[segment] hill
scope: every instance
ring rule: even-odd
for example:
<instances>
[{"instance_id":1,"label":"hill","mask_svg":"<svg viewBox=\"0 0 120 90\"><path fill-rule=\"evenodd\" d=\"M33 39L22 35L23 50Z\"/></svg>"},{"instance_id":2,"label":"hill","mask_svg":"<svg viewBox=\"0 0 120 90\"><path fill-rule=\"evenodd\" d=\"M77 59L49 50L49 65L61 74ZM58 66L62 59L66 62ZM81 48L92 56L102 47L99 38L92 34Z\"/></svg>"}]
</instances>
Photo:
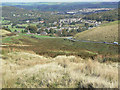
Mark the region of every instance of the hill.
<instances>
[{"instance_id":1,"label":"hill","mask_svg":"<svg viewBox=\"0 0 120 90\"><path fill-rule=\"evenodd\" d=\"M21 24L25 24L28 22L25 22L29 20L30 23L35 22L37 22L43 20L48 23L53 23L54 21L58 21L59 19L66 18L70 17L70 15L64 16L66 15L54 15L50 13L52 12L46 12L34 10L29 8L29 10L25 9L24 8L24 7L19 8L14 6L3 6L2 9L3 13L2 11L2 25L7 23L8 25L11 21L11 23L18 24L18 23ZM72 17L78 17L76 15Z\"/></svg>"},{"instance_id":2,"label":"hill","mask_svg":"<svg viewBox=\"0 0 120 90\"><path fill-rule=\"evenodd\" d=\"M107 11L98 13L89 14L83 17L83 19L93 20L102 21L114 21L118 20L118 9L114 9L114 10Z\"/></svg>"},{"instance_id":3,"label":"hill","mask_svg":"<svg viewBox=\"0 0 120 90\"><path fill-rule=\"evenodd\" d=\"M75 36L76 39L84 40L95 41L110 42L118 41L118 21L113 21L115 22L108 23L95 28L94 28L90 30L85 31L77 34Z\"/></svg>"},{"instance_id":4,"label":"hill","mask_svg":"<svg viewBox=\"0 0 120 90\"><path fill-rule=\"evenodd\" d=\"M98 3L88 2L68 2L70 3L64 2L41 2L27 3L17 3L13 2L15 3L2 3L2 6L13 6L27 9L32 10L48 11L65 11L78 9L85 8L117 8L118 6L118 2L102 2Z\"/></svg>"},{"instance_id":5,"label":"hill","mask_svg":"<svg viewBox=\"0 0 120 90\"><path fill-rule=\"evenodd\" d=\"M37 21L41 19L40 14L34 11L28 10L21 8L19 8L11 6L3 6L2 9L3 13L2 11L2 17L5 17L1 19L6 20L16 23L22 23L22 24L26 22L26 20L28 20Z\"/></svg>"}]
</instances>

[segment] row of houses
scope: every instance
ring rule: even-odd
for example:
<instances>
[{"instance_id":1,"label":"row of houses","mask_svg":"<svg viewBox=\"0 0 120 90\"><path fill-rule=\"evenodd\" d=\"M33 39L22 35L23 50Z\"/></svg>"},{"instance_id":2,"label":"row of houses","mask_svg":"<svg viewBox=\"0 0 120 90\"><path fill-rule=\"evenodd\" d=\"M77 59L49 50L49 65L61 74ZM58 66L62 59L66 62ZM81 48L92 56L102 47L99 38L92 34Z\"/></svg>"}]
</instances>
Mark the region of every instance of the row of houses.
<instances>
[{"instance_id":1,"label":"row of houses","mask_svg":"<svg viewBox=\"0 0 120 90\"><path fill-rule=\"evenodd\" d=\"M73 22L77 22L81 20L81 18L68 18L66 19L60 19L59 23L64 23L68 24Z\"/></svg>"},{"instance_id":2,"label":"row of houses","mask_svg":"<svg viewBox=\"0 0 120 90\"><path fill-rule=\"evenodd\" d=\"M80 18L67 18L65 19L60 19L59 22L55 22L52 24L56 25L59 24L61 28L62 26L62 24L67 24L68 25L74 22L74 23L78 22L76 23L80 22L78 23L83 23L96 24L101 24L103 22L98 22L95 20L87 20Z\"/></svg>"}]
</instances>

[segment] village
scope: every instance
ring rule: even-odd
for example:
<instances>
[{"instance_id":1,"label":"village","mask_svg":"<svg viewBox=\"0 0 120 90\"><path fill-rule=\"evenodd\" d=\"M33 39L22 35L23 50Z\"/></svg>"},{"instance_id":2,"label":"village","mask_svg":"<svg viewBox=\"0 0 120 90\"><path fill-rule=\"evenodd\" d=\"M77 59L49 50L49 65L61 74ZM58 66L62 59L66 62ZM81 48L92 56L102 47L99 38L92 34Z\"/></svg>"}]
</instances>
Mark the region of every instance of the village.
<instances>
[{"instance_id":1,"label":"village","mask_svg":"<svg viewBox=\"0 0 120 90\"><path fill-rule=\"evenodd\" d=\"M95 20L87 20L80 18L66 18L64 19L60 19L59 21L55 21L52 23L47 23L47 26L45 20L41 19L41 20L30 22L32 21L26 20L26 23L28 24L15 24L15 25L12 23L11 23L8 25L3 25L3 28L7 28L8 30L13 29L15 29L11 32L16 32L20 33L25 31L27 26L32 25L36 26L37 28L37 32L35 33L31 33L30 30L27 30L26 34L31 34L42 35L46 35L48 36L52 34L52 35L57 36L61 36L63 33L63 32L72 33L74 32L74 34L70 34L66 36L72 36L77 33L87 30L91 29L98 26L102 24L103 23L99 21L99 22ZM61 35L57 35L59 32ZM19 30L16 29L21 29L21 31Z\"/></svg>"},{"instance_id":2,"label":"village","mask_svg":"<svg viewBox=\"0 0 120 90\"><path fill-rule=\"evenodd\" d=\"M56 12L47 12L46 15L48 14L50 17L50 14L54 16L54 15L58 17L52 21L51 21L47 18L42 15L42 11L41 13L35 12L34 14L34 11L28 11L30 12L25 11L25 13L21 12L21 13L10 12L10 13L12 16L12 18L16 18L18 19L15 23L15 19L13 22L10 22L9 18L7 21L6 18L7 17L2 18L4 22L8 22L5 24L3 24L3 28L8 30L12 32L25 33L30 34L45 35L50 36L48 35L60 36L71 36L75 35L75 34L83 31L93 29L91 28L97 27L103 23L103 22L99 20L89 19L84 18L84 14L90 13L94 13L98 12L114 10L114 8L84 8L80 9L69 11L71 10L69 10L65 12L60 12L62 11ZM36 33L30 32L28 29L26 32L26 27L30 26L31 25L35 26L37 27L37 31ZM78 15L80 16L78 18L77 14L81 14L82 16ZM67 33L66 35L62 35L63 33ZM24 19L20 17L22 17L27 17ZM23 10L22 8L19 10ZM58 15L61 14L63 14L62 15ZM61 16L63 17L61 18L60 16ZM59 35L58 34L59 32Z\"/></svg>"},{"instance_id":3,"label":"village","mask_svg":"<svg viewBox=\"0 0 120 90\"><path fill-rule=\"evenodd\" d=\"M98 26L102 24L102 22L98 22L94 20L85 20L81 18L67 18L65 19L60 19L59 22L55 21L54 23L48 23L54 25L51 27L43 27L45 28L41 27L37 29L39 30L37 31L42 30L38 35L46 35L50 34L48 33L50 30L54 30L56 33L57 31L61 32L61 35L63 30L67 30L67 32L70 32L71 30L75 30L79 32L79 28L80 29L84 30L82 29L87 30L88 30ZM32 22L35 23L43 24L46 22L42 21L38 21L40 22ZM30 34L30 32L29 32L26 34Z\"/></svg>"}]
</instances>

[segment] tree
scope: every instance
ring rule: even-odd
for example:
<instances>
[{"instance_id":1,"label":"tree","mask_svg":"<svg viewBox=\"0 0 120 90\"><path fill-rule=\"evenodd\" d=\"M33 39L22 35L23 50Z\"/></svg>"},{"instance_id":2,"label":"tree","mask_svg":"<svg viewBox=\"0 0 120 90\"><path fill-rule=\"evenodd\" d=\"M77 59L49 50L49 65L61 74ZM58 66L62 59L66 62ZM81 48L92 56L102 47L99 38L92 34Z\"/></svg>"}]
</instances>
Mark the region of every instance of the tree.
<instances>
[{"instance_id":1,"label":"tree","mask_svg":"<svg viewBox=\"0 0 120 90\"><path fill-rule=\"evenodd\" d=\"M85 27L88 27L89 25L89 23L85 23Z\"/></svg>"},{"instance_id":2,"label":"tree","mask_svg":"<svg viewBox=\"0 0 120 90\"><path fill-rule=\"evenodd\" d=\"M12 28L18 24L14 23L13 23L11 27L12 27Z\"/></svg>"},{"instance_id":3,"label":"tree","mask_svg":"<svg viewBox=\"0 0 120 90\"><path fill-rule=\"evenodd\" d=\"M73 22L69 25L75 25L75 22Z\"/></svg>"},{"instance_id":4,"label":"tree","mask_svg":"<svg viewBox=\"0 0 120 90\"><path fill-rule=\"evenodd\" d=\"M32 25L28 26L27 25L26 30L28 30L31 32L29 33L36 33L37 31L37 27Z\"/></svg>"},{"instance_id":5,"label":"tree","mask_svg":"<svg viewBox=\"0 0 120 90\"><path fill-rule=\"evenodd\" d=\"M40 28L37 32L37 34L39 34L44 30L41 29Z\"/></svg>"},{"instance_id":6,"label":"tree","mask_svg":"<svg viewBox=\"0 0 120 90\"><path fill-rule=\"evenodd\" d=\"M52 29L50 29L49 32L49 34L54 34L54 30Z\"/></svg>"},{"instance_id":7,"label":"tree","mask_svg":"<svg viewBox=\"0 0 120 90\"><path fill-rule=\"evenodd\" d=\"M12 26L16 26L18 24L14 23L13 22Z\"/></svg>"},{"instance_id":8,"label":"tree","mask_svg":"<svg viewBox=\"0 0 120 90\"><path fill-rule=\"evenodd\" d=\"M90 27L93 27L93 25L90 25Z\"/></svg>"},{"instance_id":9,"label":"tree","mask_svg":"<svg viewBox=\"0 0 120 90\"><path fill-rule=\"evenodd\" d=\"M49 33L48 29L45 29L45 32Z\"/></svg>"},{"instance_id":10,"label":"tree","mask_svg":"<svg viewBox=\"0 0 120 90\"><path fill-rule=\"evenodd\" d=\"M24 33L24 30L20 31L23 33Z\"/></svg>"},{"instance_id":11,"label":"tree","mask_svg":"<svg viewBox=\"0 0 120 90\"><path fill-rule=\"evenodd\" d=\"M16 32L17 32L17 30L13 31Z\"/></svg>"},{"instance_id":12,"label":"tree","mask_svg":"<svg viewBox=\"0 0 120 90\"><path fill-rule=\"evenodd\" d=\"M62 34L63 36L67 36L68 34L67 30L63 29L65 30L62 30Z\"/></svg>"},{"instance_id":13,"label":"tree","mask_svg":"<svg viewBox=\"0 0 120 90\"><path fill-rule=\"evenodd\" d=\"M37 28L38 28L42 27L41 26L39 23L37 26L36 24Z\"/></svg>"},{"instance_id":14,"label":"tree","mask_svg":"<svg viewBox=\"0 0 120 90\"><path fill-rule=\"evenodd\" d=\"M86 30L87 28L88 30L89 24L90 23L85 23Z\"/></svg>"}]
</instances>

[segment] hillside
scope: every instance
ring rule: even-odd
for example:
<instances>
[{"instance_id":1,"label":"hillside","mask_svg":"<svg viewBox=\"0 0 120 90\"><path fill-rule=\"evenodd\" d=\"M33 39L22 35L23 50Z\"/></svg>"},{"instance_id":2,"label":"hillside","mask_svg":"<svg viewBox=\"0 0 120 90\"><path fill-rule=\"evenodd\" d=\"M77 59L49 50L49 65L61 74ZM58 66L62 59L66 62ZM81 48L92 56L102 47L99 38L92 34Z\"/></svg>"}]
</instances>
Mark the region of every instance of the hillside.
<instances>
[{"instance_id":1,"label":"hillside","mask_svg":"<svg viewBox=\"0 0 120 90\"><path fill-rule=\"evenodd\" d=\"M12 33L3 29L0 29L2 33L0 33L0 37L1 35L5 35L10 33Z\"/></svg>"},{"instance_id":2,"label":"hillside","mask_svg":"<svg viewBox=\"0 0 120 90\"><path fill-rule=\"evenodd\" d=\"M31 20L38 21L39 18L40 20L40 14L34 11L28 10L21 8L19 8L11 6L3 6L2 9L3 13L2 11L2 17L4 17L3 20L8 20L15 23L22 23L26 21L27 20Z\"/></svg>"},{"instance_id":3,"label":"hillside","mask_svg":"<svg viewBox=\"0 0 120 90\"><path fill-rule=\"evenodd\" d=\"M26 34L16 34L18 35L3 37L2 40L2 77L3 75L2 81L3 79L2 86L4 88L102 88L117 88L118 82L118 52L118 46L116 45L107 45L102 43L98 44L99 43L79 42L73 42L64 38L58 38L30 36Z\"/></svg>"},{"instance_id":4,"label":"hillside","mask_svg":"<svg viewBox=\"0 0 120 90\"><path fill-rule=\"evenodd\" d=\"M34 3L2 3L3 6L13 6L27 9L32 10L30 9L34 10L47 11L65 11L78 9L83 8L117 8L118 4L117 2L101 2L97 3L93 2L70 2L72 3L68 2L70 3L64 2L36 2Z\"/></svg>"},{"instance_id":5,"label":"hillside","mask_svg":"<svg viewBox=\"0 0 120 90\"><path fill-rule=\"evenodd\" d=\"M110 42L118 41L118 21L113 22L109 23L108 23L100 26L92 29L90 30L85 31L77 34L75 36L76 39L84 40L95 41Z\"/></svg>"},{"instance_id":6,"label":"hillside","mask_svg":"<svg viewBox=\"0 0 120 90\"><path fill-rule=\"evenodd\" d=\"M114 21L118 20L118 9L113 9L115 10L108 11L97 13L89 14L83 17L85 19L91 20L104 21Z\"/></svg>"},{"instance_id":7,"label":"hillside","mask_svg":"<svg viewBox=\"0 0 120 90\"><path fill-rule=\"evenodd\" d=\"M11 52L3 56L2 62L2 66L3 82L2 81L3 88L102 88L117 88L118 82L118 64L116 63L109 64L103 63L102 64L96 61L89 59L87 59L83 60L82 58L73 56L58 56L55 58L48 58L34 54L34 53L27 52L23 51L25 52ZM104 67L104 71L103 69Z\"/></svg>"}]
</instances>

